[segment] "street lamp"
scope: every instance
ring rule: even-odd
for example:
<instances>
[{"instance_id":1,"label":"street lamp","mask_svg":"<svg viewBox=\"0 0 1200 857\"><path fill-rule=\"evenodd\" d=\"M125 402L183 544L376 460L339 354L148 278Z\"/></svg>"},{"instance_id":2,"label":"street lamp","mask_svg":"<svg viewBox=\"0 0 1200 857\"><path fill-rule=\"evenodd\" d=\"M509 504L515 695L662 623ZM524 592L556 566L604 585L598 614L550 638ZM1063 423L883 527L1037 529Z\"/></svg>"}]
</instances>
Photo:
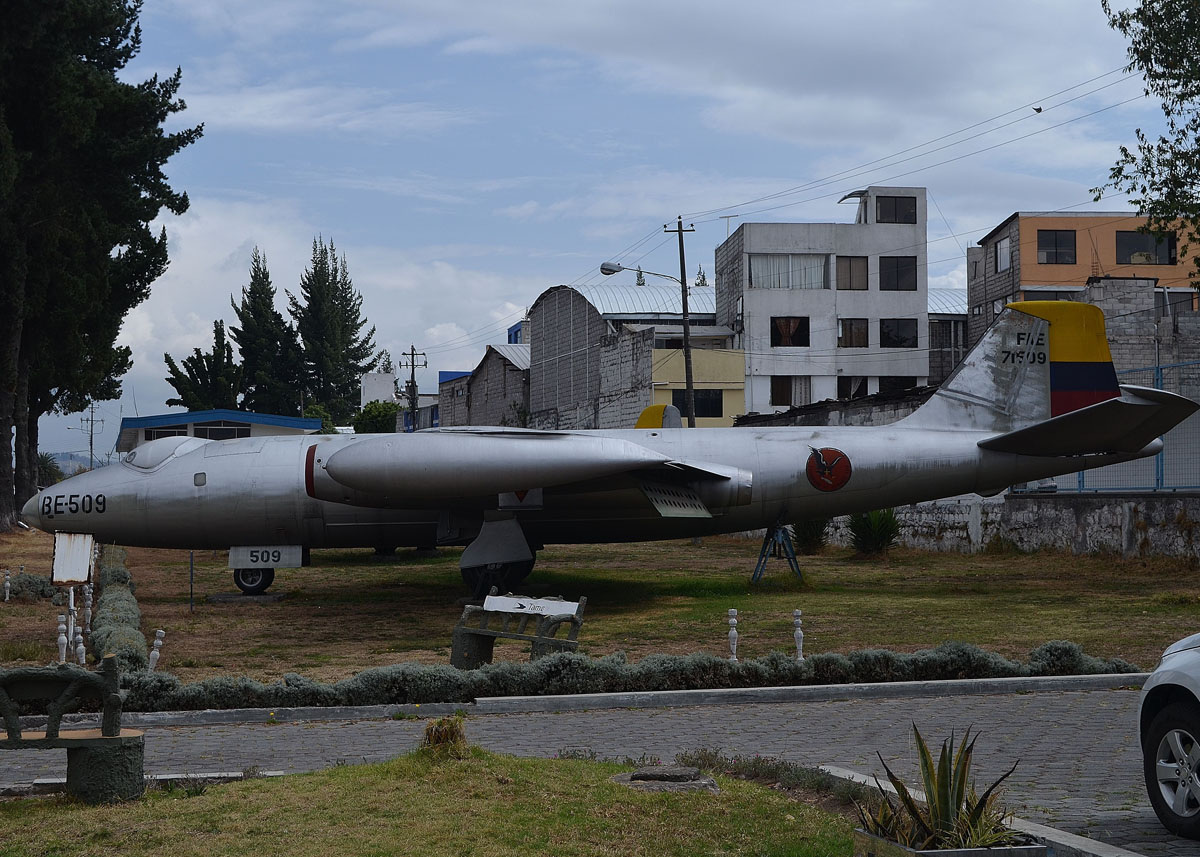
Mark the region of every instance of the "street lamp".
<instances>
[{"instance_id":1,"label":"street lamp","mask_svg":"<svg viewBox=\"0 0 1200 857\"><path fill-rule=\"evenodd\" d=\"M696 427L695 419L694 390L690 337L690 321L688 305L688 287L682 278L641 269L631 269L614 262L601 263L600 270L602 274L608 276L619 272L641 270L641 273L667 279L679 284L681 288L683 343L685 370L685 406L688 428ZM681 275L683 274L682 253L681 251Z\"/></svg>"}]
</instances>

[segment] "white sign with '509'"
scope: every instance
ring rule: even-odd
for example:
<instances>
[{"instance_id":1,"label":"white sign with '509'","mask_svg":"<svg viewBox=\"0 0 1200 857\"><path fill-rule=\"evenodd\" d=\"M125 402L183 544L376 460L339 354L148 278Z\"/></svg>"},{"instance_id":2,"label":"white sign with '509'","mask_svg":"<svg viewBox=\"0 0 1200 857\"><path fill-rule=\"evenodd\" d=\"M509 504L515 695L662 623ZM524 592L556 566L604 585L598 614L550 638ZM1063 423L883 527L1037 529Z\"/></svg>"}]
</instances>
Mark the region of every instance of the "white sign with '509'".
<instances>
[{"instance_id":1,"label":"white sign with '509'","mask_svg":"<svg viewBox=\"0 0 1200 857\"><path fill-rule=\"evenodd\" d=\"M302 563L302 547L298 545L288 545L284 546L236 546L229 549L229 568L285 568L300 567Z\"/></svg>"}]
</instances>

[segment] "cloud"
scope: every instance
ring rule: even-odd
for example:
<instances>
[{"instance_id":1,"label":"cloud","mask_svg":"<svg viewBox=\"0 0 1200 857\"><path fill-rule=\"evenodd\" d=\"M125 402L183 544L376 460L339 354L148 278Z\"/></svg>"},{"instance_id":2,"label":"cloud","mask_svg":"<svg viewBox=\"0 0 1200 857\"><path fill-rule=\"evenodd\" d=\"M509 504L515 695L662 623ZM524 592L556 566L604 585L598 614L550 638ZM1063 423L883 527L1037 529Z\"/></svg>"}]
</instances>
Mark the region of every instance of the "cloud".
<instances>
[{"instance_id":1,"label":"cloud","mask_svg":"<svg viewBox=\"0 0 1200 857\"><path fill-rule=\"evenodd\" d=\"M477 122L478 118L472 111L452 109L419 102L409 103L394 102L390 94L384 91L343 86L292 86L275 83L188 94L189 117L203 121L211 128L258 132L303 134L308 135L335 134L388 139L425 136Z\"/></svg>"}]
</instances>

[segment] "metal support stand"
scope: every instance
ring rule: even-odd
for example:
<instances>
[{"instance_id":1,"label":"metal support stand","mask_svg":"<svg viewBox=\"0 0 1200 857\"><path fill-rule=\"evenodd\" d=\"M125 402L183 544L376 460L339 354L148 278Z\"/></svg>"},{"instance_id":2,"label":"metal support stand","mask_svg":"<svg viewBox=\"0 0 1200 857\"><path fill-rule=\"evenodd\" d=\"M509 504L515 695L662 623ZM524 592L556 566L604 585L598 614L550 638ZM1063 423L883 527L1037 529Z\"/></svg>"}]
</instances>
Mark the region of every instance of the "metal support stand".
<instances>
[{"instance_id":1,"label":"metal support stand","mask_svg":"<svg viewBox=\"0 0 1200 857\"><path fill-rule=\"evenodd\" d=\"M795 552L790 534L786 526L782 525L776 525L767 531L752 578L752 583L759 583L764 573L768 559L773 554L777 555L781 552L787 559L790 567L802 583L803 577Z\"/></svg>"}]
</instances>

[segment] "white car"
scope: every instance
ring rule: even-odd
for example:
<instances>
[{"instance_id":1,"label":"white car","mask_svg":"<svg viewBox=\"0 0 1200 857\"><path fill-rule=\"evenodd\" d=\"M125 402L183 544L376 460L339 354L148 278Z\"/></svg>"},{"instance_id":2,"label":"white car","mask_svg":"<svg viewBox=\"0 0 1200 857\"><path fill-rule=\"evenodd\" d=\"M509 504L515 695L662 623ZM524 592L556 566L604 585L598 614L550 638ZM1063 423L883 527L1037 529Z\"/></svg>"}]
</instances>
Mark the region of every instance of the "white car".
<instances>
[{"instance_id":1,"label":"white car","mask_svg":"<svg viewBox=\"0 0 1200 857\"><path fill-rule=\"evenodd\" d=\"M1200 840L1200 633L1178 641L1167 648L1158 666L1143 687L1140 709L1140 735L1144 761L1144 776L1151 804L1163 825L1177 835Z\"/></svg>"}]
</instances>

